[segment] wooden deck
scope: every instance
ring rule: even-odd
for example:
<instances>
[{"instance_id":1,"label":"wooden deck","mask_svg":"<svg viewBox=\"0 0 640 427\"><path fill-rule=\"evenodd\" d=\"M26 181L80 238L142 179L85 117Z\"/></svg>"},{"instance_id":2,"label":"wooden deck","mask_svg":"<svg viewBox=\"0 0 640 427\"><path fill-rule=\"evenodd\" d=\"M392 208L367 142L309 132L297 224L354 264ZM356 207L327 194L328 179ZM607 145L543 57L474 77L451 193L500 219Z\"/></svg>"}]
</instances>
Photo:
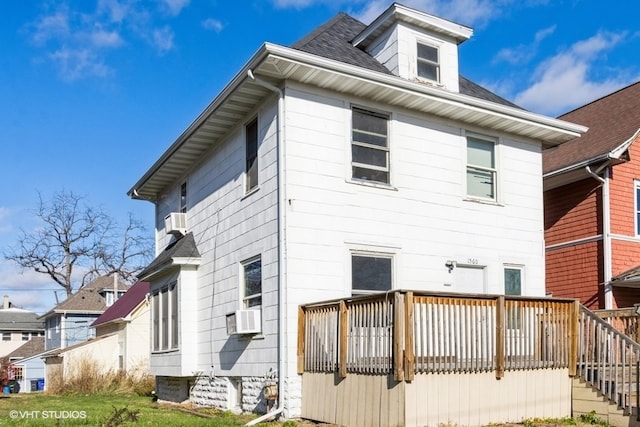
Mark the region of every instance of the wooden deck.
<instances>
[{"instance_id":1,"label":"wooden deck","mask_svg":"<svg viewBox=\"0 0 640 427\"><path fill-rule=\"evenodd\" d=\"M299 307L298 370L303 379L302 417L333 424L356 426L436 425L440 424L479 425L500 422L518 422L528 418L564 417L571 415L571 379L576 373L578 354L580 305L573 300L479 295L430 294L405 291L396 291L380 295L331 301Z\"/></svg>"}]
</instances>

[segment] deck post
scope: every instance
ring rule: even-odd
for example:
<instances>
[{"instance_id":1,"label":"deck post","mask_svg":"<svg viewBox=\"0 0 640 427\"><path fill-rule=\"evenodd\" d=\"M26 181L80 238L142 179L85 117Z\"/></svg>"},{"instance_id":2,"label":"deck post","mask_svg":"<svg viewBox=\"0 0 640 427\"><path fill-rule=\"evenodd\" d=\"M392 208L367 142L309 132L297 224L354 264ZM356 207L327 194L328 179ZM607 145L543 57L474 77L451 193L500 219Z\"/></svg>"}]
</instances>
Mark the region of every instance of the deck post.
<instances>
[{"instance_id":1,"label":"deck post","mask_svg":"<svg viewBox=\"0 0 640 427\"><path fill-rule=\"evenodd\" d=\"M395 380L399 382L404 380L404 355L403 349L404 333L404 295L400 292L395 292L393 306L394 319L393 332L393 353L394 375Z\"/></svg>"},{"instance_id":2,"label":"deck post","mask_svg":"<svg viewBox=\"0 0 640 427\"><path fill-rule=\"evenodd\" d=\"M577 375L578 354L579 328L580 304L580 300L575 300L571 306L570 323L570 335L568 368L569 372L569 376L574 377Z\"/></svg>"},{"instance_id":3,"label":"deck post","mask_svg":"<svg viewBox=\"0 0 640 427\"><path fill-rule=\"evenodd\" d=\"M415 372L414 336L414 309L413 292L410 291L405 294L405 328L404 361L404 373L406 381L413 381Z\"/></svg>"},{"instance_id":4,"label":"deck post","mask_svg":"<svg viewBox=\"0 0 640 427\"><path fill-rule=\"evenodd\" d=\"M297 344L297 374L304 374L304 353L305 331L305 311L300 305L298 308L298 331L297 335L298 339Z\"/></svg>"},{"instance_id":5,"label":"deck post","mask_svg":"<svg viewBox=\"0 0 640 427\"><path fill-rule=\"evenodd\" d=\"M496 379L500 379L504 377L505 369L506 365L505 360L505 308L505 296L499 296L496 301L497 304L496 309L496 334L495 332L496 340Z\"/></svg>"},{"instance_id":6,"label":"deck post","mask_svg":"<svg viewBox=\"0 0 640 427\"><path fill-rule=\"evenodd\" d=\"M338 364L339 374L340 378L347 378L347 353L348 355L347 346L348 324L348 313L346 304L344 300L341 300L339 310L339 341L338 345L339 351L339 359Z\"/></svg>"}]
</instances>

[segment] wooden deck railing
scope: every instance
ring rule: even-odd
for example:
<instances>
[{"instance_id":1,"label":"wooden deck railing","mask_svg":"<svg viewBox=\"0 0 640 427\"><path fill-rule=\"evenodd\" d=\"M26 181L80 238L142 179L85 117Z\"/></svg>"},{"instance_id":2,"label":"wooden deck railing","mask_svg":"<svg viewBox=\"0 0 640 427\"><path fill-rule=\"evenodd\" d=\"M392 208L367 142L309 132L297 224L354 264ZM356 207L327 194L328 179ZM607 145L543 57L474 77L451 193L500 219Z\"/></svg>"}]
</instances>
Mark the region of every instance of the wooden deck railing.
<instances>
[{"instance_id":1,"label":"wooden deck railing","mask_svg":"<svg viewBox=\"0 0 640 427\"><path fill-rule=\"evenodd\" d=\"M640 316L637 314L635 306L630 308L626 308L602 310L594 310L594 313L611 325L619 331L633 339L637 342L640 341Z\"/></svg>"},{"instance_id":2,"label":"wooden deck railing","mask_svg":"<svg viewBox=\"0 0 640 427\"><path fill-rule=\"evenodd\" d=\"M631 338L617 329L597 314L583 307L580 311L579 324L580 328L579 341L577 375L607 396L609 400L615 403L628 413L632 413L634 408L640 407L640 396L638 392L640 388L640 345Z\"/></svg>"},{"instance_id":3,"label":"wooden deck railing","mask_svg":"<svg viewBox=\"0 0 640 427\"><path fill-rule=\"evenodd\" d=\"M342 378L351 373L376 374L394 374L396 380L411 380L416 373L496 371L496 378L501 378L506 370L567 367L574 374L577 359L578 315L578 304L572 300L479 295L471 296L456 294L450 295L395 291L382 294L300 306L298 349L298 372L338 372Z\"/></svg>"}]
</instances>

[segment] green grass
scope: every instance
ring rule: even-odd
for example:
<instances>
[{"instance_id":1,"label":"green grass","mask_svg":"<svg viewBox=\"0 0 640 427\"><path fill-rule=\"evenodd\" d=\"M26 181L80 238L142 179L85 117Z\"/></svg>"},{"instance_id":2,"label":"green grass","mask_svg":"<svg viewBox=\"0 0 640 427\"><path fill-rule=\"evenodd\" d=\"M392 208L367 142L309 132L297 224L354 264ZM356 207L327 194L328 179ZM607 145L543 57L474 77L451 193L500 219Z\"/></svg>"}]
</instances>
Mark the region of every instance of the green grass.
<instances>
[{"instance_id":1,"label":"green grass","mask_svg":"<svg viewBox=\"0 0 640 427\"><path fill-rule=\"evenodd\" d=\"M230 413L212 410L197 410L193 408L155 403L148 397L133 395L101 394L93 395L51 395L40 393L30 393L26 394L13 394L6 398L0 398L0 426L73 426L115 427L120 426L183 426L187 427L208 426L220 427L225 426L241 426L256 416L248 415L234 415Z\"/></svg>"}]
</instances>

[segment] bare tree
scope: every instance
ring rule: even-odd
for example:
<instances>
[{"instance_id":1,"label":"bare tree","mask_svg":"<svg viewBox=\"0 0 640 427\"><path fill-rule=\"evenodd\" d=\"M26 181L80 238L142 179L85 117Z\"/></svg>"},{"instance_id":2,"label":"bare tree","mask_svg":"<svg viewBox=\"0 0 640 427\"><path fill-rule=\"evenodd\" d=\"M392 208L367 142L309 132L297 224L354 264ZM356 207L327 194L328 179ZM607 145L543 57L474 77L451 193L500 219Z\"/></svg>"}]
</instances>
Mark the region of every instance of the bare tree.
<instances>
[{"instance_id":1,"label":"bare tree","mask_svg":"<svg viewBox=\"0 0 640 427\"><path fill-rule=\"evenodd\" d=\"M55 194L48 202L39 195L39 205L34 214L42 222L42 226L30 232L22 230L16 245L5 252L4 257L15 262L24 269L30 269L48 276L65 290L68 296L72 294L75 288L79 288L95 277L116 273L125 280L132 281L151 256L152 238L146 235L143 225L130 214L128 223L122 230L117 224L102 208L86 206L84 197L63 190ZM80 273L83 276L78 286L74 286Z\"/></svg>"}]
</instances>

